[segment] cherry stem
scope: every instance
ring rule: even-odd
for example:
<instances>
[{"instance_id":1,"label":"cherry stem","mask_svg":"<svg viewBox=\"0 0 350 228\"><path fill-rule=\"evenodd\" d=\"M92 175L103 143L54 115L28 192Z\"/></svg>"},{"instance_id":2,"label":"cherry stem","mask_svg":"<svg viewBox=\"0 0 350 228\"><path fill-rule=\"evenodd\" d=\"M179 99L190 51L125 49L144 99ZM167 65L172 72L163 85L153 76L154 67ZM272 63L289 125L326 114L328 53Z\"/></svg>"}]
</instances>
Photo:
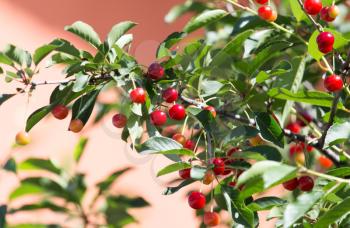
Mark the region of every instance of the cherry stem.
<instances>
[{"instance_id":1,"label":"cherry stem","mask_svg":"<svg viewBox=\"0 0 350 228\"><path fill-rule=\"evenodd\" d=\"M302 166L301 165L299 169L300 173L304 173L320 177L330 180L336 181L340 183L345 183L350 184L350 180L345 179L321 173L305 168L307 167Z\"/></svg>"}]
</instances>

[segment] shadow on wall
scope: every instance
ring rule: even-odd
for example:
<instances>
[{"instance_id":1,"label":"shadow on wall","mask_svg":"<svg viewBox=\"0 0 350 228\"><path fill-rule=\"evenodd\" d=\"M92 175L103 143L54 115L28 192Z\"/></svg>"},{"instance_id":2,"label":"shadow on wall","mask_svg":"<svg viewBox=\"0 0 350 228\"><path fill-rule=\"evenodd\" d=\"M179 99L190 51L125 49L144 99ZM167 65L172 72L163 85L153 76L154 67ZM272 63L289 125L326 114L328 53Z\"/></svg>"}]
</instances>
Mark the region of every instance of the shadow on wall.
<instances>
[{"instance_id":1,"label":"shadow on wall","mask_svg":"<svg viewBox=\"0 0 350 228\"><path fill-rule=\"evenodd\" d=\"M113 25L124 20L131 20L139 24L133 31L135 42L132 51L143 63L147 64L151 62L155 55L155 49L158 43L163 40L166 36L174 31L180 30L188 19L188 17L180 19L176 24L169 25L164 22L164 15L168 12L170 8L176 4L184 2L183 0L150 0L146 1L136 0L105 0L101 1L91 0L70 0L48 1L37 0L15 1L8 0L6 4L10 4L14 7L31 15L45 25L56 30L63 30L63 27L72 23L77 20L81 20L93 26L103 39ZM152 52L149 54L143 52Z\"/></svg>"}]
</instances>

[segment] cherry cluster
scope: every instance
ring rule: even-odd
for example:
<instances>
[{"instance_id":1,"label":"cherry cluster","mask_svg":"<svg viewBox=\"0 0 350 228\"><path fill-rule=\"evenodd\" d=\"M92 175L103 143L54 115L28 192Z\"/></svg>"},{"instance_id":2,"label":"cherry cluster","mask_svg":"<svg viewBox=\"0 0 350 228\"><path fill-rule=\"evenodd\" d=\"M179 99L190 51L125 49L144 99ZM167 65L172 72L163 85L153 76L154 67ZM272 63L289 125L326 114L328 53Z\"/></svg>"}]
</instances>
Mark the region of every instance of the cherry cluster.
<instances>
[{"instance_id":1,"label":"cherry cluster","mask_svg":"<svg viewBox=\"0 0 350 228\"><path fill-rule=\"evenodd\" d=\"M295 190L295 189L299 188L299 190L307 192L312 190L314 186L314 180L309 176L300 176L302 177L292 179L283 183L283 187L288 190L291 191Z\"/></svg>"}]
</instances>

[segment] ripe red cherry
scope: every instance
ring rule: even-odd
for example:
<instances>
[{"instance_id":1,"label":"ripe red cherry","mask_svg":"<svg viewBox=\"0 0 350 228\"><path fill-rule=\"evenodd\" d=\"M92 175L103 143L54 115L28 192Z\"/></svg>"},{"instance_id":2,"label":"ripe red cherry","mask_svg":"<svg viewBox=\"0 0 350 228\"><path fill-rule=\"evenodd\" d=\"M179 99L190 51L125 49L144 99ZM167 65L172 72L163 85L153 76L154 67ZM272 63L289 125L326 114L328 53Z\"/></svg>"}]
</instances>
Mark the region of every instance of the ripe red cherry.
<instances>
[{"instance_id":1,"label":"ripe red cherry","mask_svg":"<svg viewBox=\"0 0 350 228\"><path fill-rule=\"evenodd\" d=\"M304 176L300 177L298 181L299 183L299 189L302 191L310 191L312 190L314 186L314 182L312 178L308 176Z\"/></svg>"},{"instance_id":2,"label":"ripe red cherry","mask_svg":"<svg viewBox=\"0 0 350 228\"><path fill-rule=\"evenodd\" d=\"M75 133L77 133L81 131L82 130L84 126L83 122L79 119L74 119L75 120L71 120L69 127L69 130Z\"/></svg>"},{"instance_id":3,"label":"ripe red cherry","mask_svg":"<svg viewBox=\"0 0 350 228\"><path fill-rule=\"evenodd\" d=\"M186 139L184 135L177 133L173 135L172 138L172 139L176 141L182 145L184 146L186 142Z\"/></svg>"},{"instance_id":4,"label":"ripe red cherry","mask_svg":"<svg viewBox=\"0 0 350 228\"><path fill-rule=\"evenodd\" d=\"M193 193L192 191L188 198L188 202L190 207L194 209L200 209L204 208L206 203L206 199L204 195L202 193L195 191Z\"/></svg>"},{"instance_id":5,"label":"ripe red cherry","mask_svg":"<svg viewBox=\"0 0 350 228\"><path fill-rule=\"evenodd\" d=\"M176 104L172 106L169 110L169 115L171 119L176 120L181 120L185 118L186 114L185 109L182 105L178 104Z\"/></svg>"},{"instance_id":6,"label":"ripe red cherry","mask_svg":"<svg viewBox=\"0 0 350 228\"><path fill-rule=\"evenodd\" d=\"M28 133L26 132L20 132L16 134L15 140L17 144L23 146L29 144L31 141L31 139Z\"/></svg>"},{"instance_id":7,"label":"ripe red cherry","mask_svg":"<svg viewBox=\"0 0 350 228\"><path fill-rule=\"evenodd\" d=\"M184 148L191 150L193 150L195 148L195 144L192 140L188 139L189 140L186 140L183 146L184 146Z\"/></svg>"},{"instance_id":8,"label":"ripe red cherry","mask_svg":"<svg viewBox=\"0 0 350 228\"><path fill-rule=\"evenodd\" d=\"M179 176L183 179L187 179L191 178L190 174L191 170L191 168L186 168L188 169L179 170Z\"/></svg>"},{"instance_id":9,"label":"ripe red cherry","mask_svg":"<svg viewBox=\"0 0 350 228\"><path fill-rule=\"evenodd\" d=\"M286 127L286 129L290 130L291 132L295 134L299 134L301 130L301 126L296 122L292 122L294 123L289 123Z\"/></svg>"},{"instance_id":10,"label":"ripe red cherry","mask_svg":"<svg viewBox=\"0 0 350 228\"><path fill-rule=\"evenodd\" d=\"M169 103L175 102L178 98L178 93L176 89L172 88L169 88L167 89L162 92L162 96L165 101Z\"/></svg>"},{"instance_id":11,"label":"ripe red cherry","mask_svg":"<svg viewBox=\"0 0 350 228\"><path fill-rule=\"evenodd\" d=\"M321 19L327 22L331 22L336 19L331 17L330 18L329 11L329 7L327 6L325 7L323 7L320 13L320 15Z\"/></svg>"},{"instance_id":12,"label":"ripe red cherry","mask_svg":"<svg viewBox=\"0 0 350 228\"><path fill-rule=\"evenodd\" d=\"M338 16L340 12L339 8L335 5L333 5L329 7L328 15L332 18L334 18L334 19Z\"/></svg>"},{"instance_id":13,"label":"ripe red cherry","mask_svg":"<svg viewBox=\"0 0 350 228\"><path fill-rule=\"evenodd\" d=\"M65 105L60 104L58 105L57 105L53 108L51 112L55 118L59 119L60 120L64 119L68 116L69 110Z\"/></svg>"},{"instance_id":14,"label":"ripe red cherry","mask_svg":"<svg viewBox=\"0 0 350 228\"><path fill-rule=\"evenodd\" d=\"M142 104L145 103L146 99L146 93L144 89L142 88L136 88L132 90L129 95L130 95L130 99L131 99L133 103L138 103Z\"/></svg>"},{"instance_id":15,"label":"ripe red cherry","mask_svg":"<svg viewBox=\"0 0 350 228\"><path fill-rule=\"evenodd\" d=\"M311 15L315 15L319 13L320 12L322 8L322 4L321 0L305 0L304 3L304 8L307 13Z\"/></svg>"},{"instance_id":16,"label":"ripe red cherry","mask_svg":"<svg viewBox=\"0 0 350 228\"><path fill-rule=\"evenodd\" d=\"M328 169L332 167L333 165L332 159L331 161L329 158L328 158L324 156L320 156L318 159L319 162L322 167Z\"/></svg>"},{"instance_id":17,"label":"ripe red cherry","mask_svg":"<svg viewBox=\"0 0 350 228\"><path fill-rule=\"evenodd\" d=\"M228 186L233 187L235 187L237 183L234 181L232 181L228 183Z\"/></svg>"},{"instance_id":18,"label":"ripe red cherry","mask_svg":"<svg viewBox=\"0 0 350 228\"><path fill-rule=\"evenodd\" d=\"M266 4L268 1L269 0L254 0L259 4Z\"/></svg>"},{"instance_id":19,"label":"ripe red cherry","mask_svg":"<svg viewBox=\"0 0 350 228\"><path fill-rule=\"evenodd\" d=\"M288 190L291 191L295 190L298 187L299 183L297 178L294 178L290 180L283 183L283 187Z\"/></svg>"},{"instance_id":20,"label":"ripe red cherry","mask_svg":"<svg viewBox=\"0 0 350 228\"><path fill-rule=\"evenodd\" d=\"M203 219L203 223L207 226L211 227L216 226L220 224L220 217L218 213L214 212L205 212L204 215Z\"/></svg>"},{"instance_id":21,"label":"ripe red cherry","mask_svg":"<svg viewBox=\"0 0 350 228\"><path fill-rule=\"evenodd\" d=\"M164 68L158 63L153 63L149 66L147 74L148 76L149 77L154 80L158 80L162 78L164 75Z\"/></svg>"},{"instance_id":22,"label":"ripe red cherry","mask_svg":"<svg viewBox=\"0 0 350 228\"><path fill-rule=\"evenodd\" d=\"M112 119L112 122L115 127L120 128L124 128L126 125L127 121L127 117L125 115L121 114L115 114Z\"/></svg>"},{"instance_id":23,"label":"ripe red cherry","mask_svg":"<svg viewBox=\"0 0 350 228\"><path fill-rule=\"evenodd\" d=\"M217 114L215 108L211 106L207 106L202 109L210 111L213 117L215 118Z\"/></svg>"},{"instance_id":24,"label":"ripe red cherry","mask_svg":"<svg viewBox=\"0 0 350 228\"><path fill-rule=\"evenodd\" d=\"M224 173L225 171L225 162L220 158L215 158L212 160L212 164L214 164L214 166L213 170L215 174L216 175L220 175Z\"/></svg>"},{"instance_id":25,"label":"ripe red cherry","mask_svg":"<svg viewBox=\"0 0 350 228\"><path fill-rule=\"evenodd\" d=\"M160 110L157 110L153 111L150 115L151 123L156 126L160 126L165 124L167 120L167 118L166 113Z\"/></svg>"},{"instance_id":26,"label":"ripe red cherry","mask_svg":"<svg viewBox=\"0 0 350 228\"><path fill-rule=\"evenodd\" d=\"M341 77L333 74L325 78L324 83L324 87L330 92L335 92L339 91L343 89L343 81Z\"/></svg>"},{"instance_id":27,"label":"ripe red cherry","mask_svg":"<svg viewBox=\"0 0 350 228\"><path fill-rule=\"evenodd\" d=\"M269 21L267 22L272 22L276 20L277 18L277 13L276 11L271 8L273 7L267 6L262 6L260 7L259 7L258 11L258 15L264 20Z\"/></svg>"},{"instance_id":28,"label":"ripe red cherry","mask_svg":"<svg viewBox=\"0 0 350 228\"><path fill-rule=\"evenodd\" d=\"M321 52L325 54L326 54L332 51L333 49L334 40L335 40L333 35L329 32L321 32L317 37L316 42L317 40L318 47Z\"/></svg>"}]
</instances>

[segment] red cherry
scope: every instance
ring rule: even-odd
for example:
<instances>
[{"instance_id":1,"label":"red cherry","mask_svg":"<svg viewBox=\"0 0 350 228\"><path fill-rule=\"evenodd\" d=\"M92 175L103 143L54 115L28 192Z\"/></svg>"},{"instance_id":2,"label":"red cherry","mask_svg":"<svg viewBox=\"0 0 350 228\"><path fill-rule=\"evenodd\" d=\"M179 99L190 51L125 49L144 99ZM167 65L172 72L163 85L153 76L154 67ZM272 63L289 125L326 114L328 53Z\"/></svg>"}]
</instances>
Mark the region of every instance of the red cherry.
<instances>
[{"instance_id":1,"label":"red cherry","mask_svg":"<svg viewBox=\"0 0 350 228\"><path fill-rule=\"evenodd\" d=\"M341 77L333 74L325 78L324 83L324 87L330 92L335 92L339 91L343 89L343 81Z\"/></svg>"},{"instance_id":2,"label":"red cherry","mask_svg":"<svg viewBox=\"0 0 350 228\"><path fill-rule=\"evenodd\" d=\"M184 146L184 148L191 150L193 150L195 147L195 143L191 140L190 139L186 140L186 141L183 146Z\"/></svg>"},{"instance_id":3,"label":"red cherry","mask_svg":"<svg viewBox=\"0 0 350 228\"><path fill-rule=\"evenodd\" d=\"M191 168L186 168L188 169L179 170L179 176L183 179L189 179L191 178L190 174L191 172Z\"/></svg>"},{"instance_id":4,"label":"red cherry","mask_svg":"<svg viewBox=\"0 0 350 228\"><path fill-rule=\"evenodd\" d=\"M302 145L298 143L297 144L291 145L289 149L290 156L292 156L297 153L301 153L303 150L304 149Z\"/></svg>"},{"instance_id":5,"label":"red cherry","mask_svg":"<svg viewBox=\"0 0 350 228\"><path fill-rule=\"evenodd\" d=\"M125 115L121 114L115 114L112 119L112 122L115 127L120 128L124 128L126 125L127 121L127 117Z\"/></svg>"},{"instance_id":6,"label":"red cherry","mask_svg":"<svg viewBox=\"0 0 350 228\"><path fill-rule=\"evenodd\" d=\"M153 111L150 115L151 123L156 126L160 126L165 124L167 120L167 118L166 113L160 110L157 110Z\"/></svg>"},{"instance_id":7,"label":"red cherry","mask_svg":"<svg viewBox=\"0 0 350 228\"><path fill-rule=\"evenodd\" d=\"M299 183L297 178L294 178L290 180L283 183L283 187L288 190L291 191L295 190L298 187Z\"/></svg>"},{"instance_id":8,"label":"red cherry","mask_svg":"<svg viewBox=\"0 0 350 228\"><path fill-rule=\"evenodd\" d=\"M194 191L193 193L192 191L188 198L188 202L190 207L194 209L200 209L204 208L206 203L206 199L204 195L202 193Z\"/></svg>"},{"instance_id":9,"label":"red cherry","mask_svg":"<svg viewBox=\"0 0 350 228\"><path fill-rule=\"evenodd\" d=\"M186 141L185 135L184 137L182 134L177 133L173 135L172 138L172 139L176 141L182 145L184 146Z\"/></svg>"},{"instance_id":10,"label":"red cherry","mask_svg":"<svg viewBox=\"0 0 350 228\"><path fill-rule=\"evenodd\" d=\"M51 112L55 118L59 119L60 120L64 119L68 116L69 110L65 105L60 104L58 105L57 105L53 108Z\"/></svg>"},{"instance_id":11,"label":"red cherry","mask_svg":"<svg viewBox=\"0 0 350 228\"><path fill-rule=\"evenodd\" d=\"M308 176L304 176L300 177L298 181L299 183L299 189L302 191L310 191L312 190L314 186L314 182L312 178Z\"/></svg>"},{"instance_id":12,"label":"red cherry","mask_svg":"<svg viewBox=\"0 0 350 228\"><path fill-rule=\"evenodd\" d=\"M150 78L154 80L158 80L162 78L164 75L164 68L158 63L153 63L149 66L147 74Z\"/></svg>"},{"instance_id":13,"label":"red cherry","mask_svg":"<svg viewBox=\"0 0 350 228\"><path fill-rule=\"evenodd\" d=\"M325 7L323 7L320 13L320 15L321 19L327 22L331 22L336 19L329 16L329 7L327 6Z\"/></svg>"},{"instance_id":14,"label":"red cherry","mask_svg":"<svg viewBox=\"0 0 350 228\"><path fill-rule=\"evenodd\" d=\"M215 158L212 160L212 164L214 164L214 166L213 170L215 174L216 175L220 175L224 173L225 171L225 162L220 158Z\"/></svg>"},{"instance_id":15,"label":"red cherry","mask_svg":"<svg viewBox=\"0 0 350 228\"><path fill-rule=\"evenodd\" d=\"M211 227L216 226L220 224L220 217L218 213L214 212L205 212L204 215L203 219L203 223L207 226Z\"/></svg>"},{"instance_id":16,"label":"red cherry","mask_svg":"<svg viewBox=\"0 0 350 228\"><path fill-rule=\"evenodd\" d=\"M69 127L69 130L75 133L76 133L80 132L83 128L84 127L84 123L79 119L73 119L75 120L71 120Z\"/></svg>"},{"instance_id":17,"label":"red cherry","mask_svg":"<svg viewBox=\"0 0 350 228\"><path fill-rule=\"evenodd\" d=\"M186 114L185 109L182 105L178 104L176 104L172 106L169 110L169 115L171 119L176 120L181 120L185 118Z\"/></svg>"},{"instance_id":18,"label":"red cherry","mask_svg":"<svg viewBox=\"0 0 350 228\"><path fill-rule=\"evenodd\" d=\"M329 32L321 32L317 37L316 42L317 40L318 47L321 52L325 54L326 54L332 51L333 49L334 40L335 40L333 35Z\"/></svg>"},{"instance_id":19,"label":"red cherry","mask_svg":"<svg viewBox=\"0 0 350 228\"><path fill-rule=\"evenodd\" d=\"M213 117L215 118L217 114L215 108L211 106L207 106L202 109L210 111Z\"/></svg>"},{"instance_id":20,"label":"red cherry","mask_svg":"<svg viewBox=\"0 0 350 228\"><path fill-rule=\"evenodd\" d=\"M266 4L268 1L269 0L254 0L259 4Z\"/></svg>"},{"instance_id":21,"label":"red cherry","mask_svg":"<svg viewBox=\"0 0 350 228\"><path fill-rule=\"evenodd\" d=\"M328 158L324 156L320 156L318 159L319 162L322 167L328 169L332 167L333 165L332 159L331 161L329 158Z\"/></svg>"},{"instance_id":22,"label":"red cherry","mask_svg":"<svg viewBox=\"0 0 350 228\"><path fill-rule=\"evenodd\" d=\"M340 12L339 8L335 5L331 5L333 6L329 7L328 14L330 17L335 19L339 14Z\"/></svg>"},{"instance_id":23,"label":"red cherry","mask_svg":"<svg viewBox=\"0 0 350 228\"><path fill-rule=\"evenodd\" d=\"M315 15L319 13L320 12L322 8L322 4L321 0L305 0L304 3L304 8L307 13L311 15Z\"/></svg>"},{"instance_id":24,"label":"red cherry","mask_svg":"<svg viewBox=\"0 0 350 228\"><path fill-rule=\"evenodd\" d=\"M286 129L290 130L291 132L295 134L299 134L301 131L301 126L296 122L292 122L294 123L289 123L286 127Z\"/></svg>"},{"instance_id":25,"label":"red cherry","mask_svg":"<svg viewBox=\"0 0 350 228\"><path fill-rule=\"evenodd\" d=\"M130 95L130 99L131 99L133 103L138 103L142 104L145 103L146 99L146 93L144 89L142 88L136 88L132 90L129 95Z\"/></svg>"},{"instance_id":26,"label":"red cherry","mask_svg":"<svg viewBox=\"0 0 350 228\"><path fill-rule=\"evenodd\" d=\"M273 7L267 6L262 6L260 7L259 7L258 11L258 15L264 20L269 21L267 22L272 22L276 20L277 18L277 13L276 11L271 8Z\"/></svg>"},{"instance_id":27,"label":"red cherry","mask_svg":"<svg viewBox=\"0 0 350 228\"><path fill-rule=\"evenodd\" d=\"M175 102L178 98L178 93L176 89L172 88L169 88L167 89L162 92L162 96L165 101L169 103Z\"/></svg>"},{"instance_id":28,"label":"red cherry","mask_svg":"<svg viewBox=\"0 0 350 228\"><path fill-rule=\"evenodd\" d=\"M228 186L233 187L235 187L237 183L234 181L231 182L230 183L229 181Z\"/></svg>"}]
</instances>

